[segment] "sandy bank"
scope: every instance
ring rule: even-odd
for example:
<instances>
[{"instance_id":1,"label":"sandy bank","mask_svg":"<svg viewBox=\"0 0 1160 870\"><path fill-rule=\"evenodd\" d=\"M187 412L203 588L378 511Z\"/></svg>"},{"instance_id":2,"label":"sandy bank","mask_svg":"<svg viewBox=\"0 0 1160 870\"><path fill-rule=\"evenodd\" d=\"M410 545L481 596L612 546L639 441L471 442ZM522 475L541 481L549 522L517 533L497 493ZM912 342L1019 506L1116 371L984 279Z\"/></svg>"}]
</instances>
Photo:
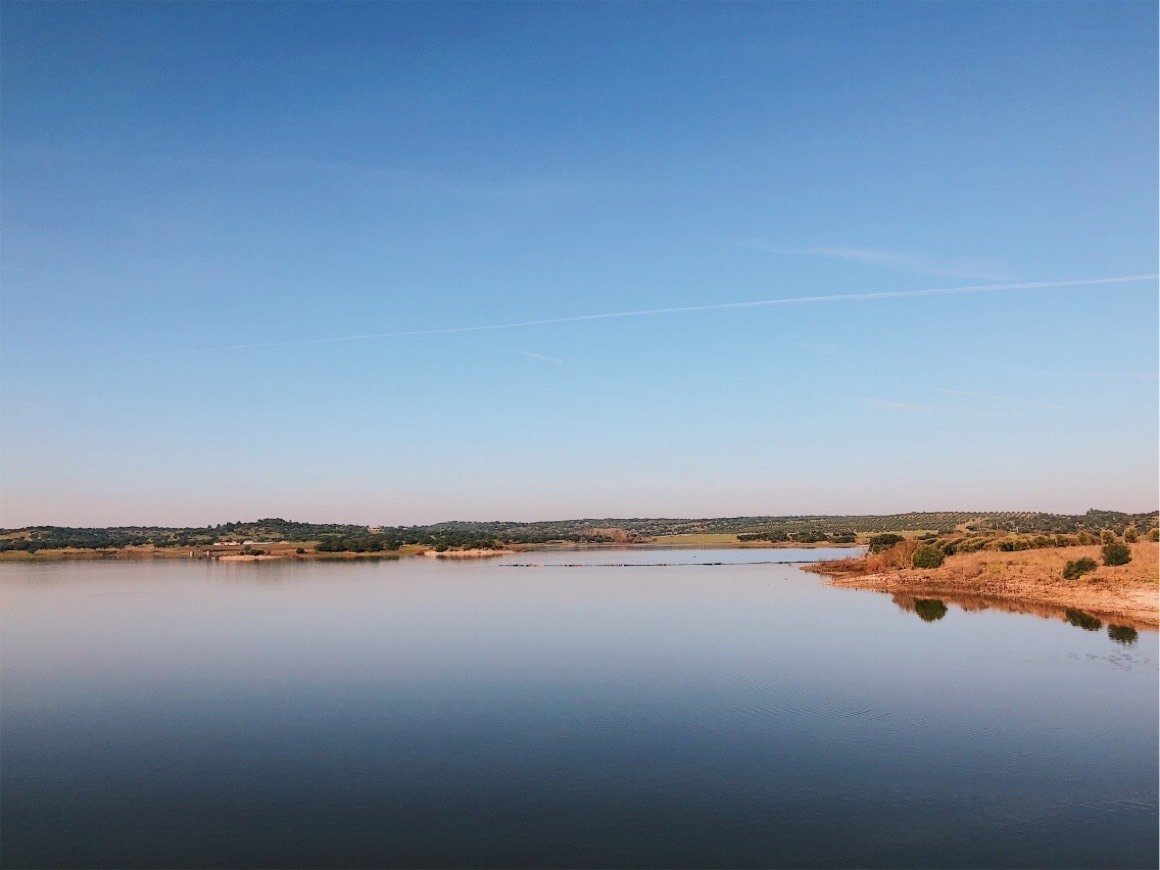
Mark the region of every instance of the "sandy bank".
<instances>
[{"instance_id":1,"label":"sandy bank","mask_svg":"<svg viewBox=\"0 0 1160 870\"><path fill-rule=\"evenodd\" d=\"M993 608L1066 620L1069 611L1081 611L1113 624L1155 630L1160 626L1160 550L1155 542L1138 542L1132 546L1132 561L1127 565L1111 567L1103 566L1075 581L1064 580L1061 575L1066 562L1087 556L1100 562L1099 546L1056 548L1010 552L983 551L949 557L940 568L926 570L910 569L870 574L842 573L837 562L815 569L830 576L829 585L882 591L902 596L939 598L973 610Z\"/></svg>"},{"instance_id":2,"label":"sandy bank","mask_svg":"<svg viewBox=\"0 0 1160 870\"><path fill-rule=\"evenodd\" d=\"M433 550L427 550L423 552L424 556L437 558L483 558L507 555L511 554L515 551L506 549L465 549L463 550L447 550L440 552Z\"/></svg>"}]
</instances>

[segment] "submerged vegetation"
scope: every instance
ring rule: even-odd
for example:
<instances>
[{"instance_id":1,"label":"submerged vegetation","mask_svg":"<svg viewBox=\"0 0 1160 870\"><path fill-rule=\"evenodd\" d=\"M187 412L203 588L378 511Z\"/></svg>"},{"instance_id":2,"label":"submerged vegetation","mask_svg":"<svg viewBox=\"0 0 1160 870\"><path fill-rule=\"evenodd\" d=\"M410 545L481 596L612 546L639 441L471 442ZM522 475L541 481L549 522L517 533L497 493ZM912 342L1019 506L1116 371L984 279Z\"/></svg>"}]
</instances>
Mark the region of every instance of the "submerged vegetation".
<instances>
[{"instance_id":1,"label":"submerged vegetation","mask_svg":"<svg viewBox=\"0 0 1160 870\"><path fill-rule=\"evenodd\" d=\"M934 564L936 550L944 556L981 550L1012 551L1119 541L1119 537L1156 536L1158 512L1136 514L1091 509L1081 516L1025 512L936 512L857 516L800 516L681 519L666 518L586 519L533 522L448 522L422 526L375 526L304 523L275 518L202 527L142 527L84 528L42 526L0 530L0 551L26 551L73 549L116 550L128 547L203 547L224 544L314 543L316 552L380 552L415 546L437 550L482 549L508 546L566 544L640 544L664 537L667 543L680 543L672 536L687 536L692 544L715 535L743 544L868 544L871 554L885 559L882 567L910 567L915 558Z\"/></svg>"}]
</instances>

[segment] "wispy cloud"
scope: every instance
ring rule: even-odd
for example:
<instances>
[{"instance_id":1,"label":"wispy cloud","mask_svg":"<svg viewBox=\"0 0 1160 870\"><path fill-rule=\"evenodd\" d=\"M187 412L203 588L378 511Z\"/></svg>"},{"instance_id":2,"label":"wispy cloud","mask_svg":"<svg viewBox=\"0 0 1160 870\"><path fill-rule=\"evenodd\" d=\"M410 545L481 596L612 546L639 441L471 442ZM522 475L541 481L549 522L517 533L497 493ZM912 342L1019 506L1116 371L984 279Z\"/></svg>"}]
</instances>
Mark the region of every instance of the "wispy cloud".
<instances>
[{"instance_id":1,"label":"wispy cloud","mask_svg":"<svg viewBox=\"0 0 1160 870\"><path fill-rule=\"evenodd\" d=\"M987 284L942 288L799 296L737 302L631 310L547 318L483 325L395 331L206 347L160 354L165 356L181 354L311 345L380 339L445 335L520 329L553 325L714 311L735 310L786 305L874 301L1066 288L1156 281L1160 274L1137 275L1051 281Z\"/></svg>"},{"instance_id":2,"label":"wispy cloud","mask_svg":"<svg viewBox=\"0 0 1160 870\"><path fill-rule=\"evenodd\" d=\"M977 260L936 258L913 253L844 246L790 247L757 243L757 247L768 252L781 255L815 257L849 261L881 266L901 271L955 279L997 281L1009 281L1011 276L992 264Z\"/></svg>"},{"instance_id":3,"label":"wispy cloud","mask_svg":"<svg viewBox=\"0 0 1160 870\"><path fill-rule=\"evenodd\" d=\"M1064 410L1064 406L1039 400L1008 396L982 392L943 388L938 388L939 392L947 394L967 397L995 402L1021 404L1045 408L1059 411Z\"/></svg>"},{"instance_id":4,"label":"wispy cloud","mask_svg":"<svg viewBox=\"0 0 1160 870\"><path fill-rule=\"evenodd\" d=\"M565 362L561 359L546 355L525 351L517 350L513 353L529 358L537 360L557 366L563 366Z\"/></svg>"}]
</instances>

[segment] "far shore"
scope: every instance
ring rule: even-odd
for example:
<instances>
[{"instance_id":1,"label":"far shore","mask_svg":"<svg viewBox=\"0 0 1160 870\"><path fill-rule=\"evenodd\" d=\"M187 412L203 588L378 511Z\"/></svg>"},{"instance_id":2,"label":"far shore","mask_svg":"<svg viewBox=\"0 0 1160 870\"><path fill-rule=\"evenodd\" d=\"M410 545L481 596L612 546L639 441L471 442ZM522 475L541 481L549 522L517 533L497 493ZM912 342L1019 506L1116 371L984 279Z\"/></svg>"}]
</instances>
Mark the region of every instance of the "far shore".
<instances>
[{"instance_id":1,"label":"far shore","mask_svg":"<svg viewBox=\"0 0 1160 870\"><path fill-rule=\"evenodd\" d=\"M231 562L306 559L328 560L390 558L421 555L444 558L483 558L522 552L647 549L825 549L864 548L865 544L823 542L809 543L754 541L739 541L732 535L686 535L643 541L603 542L555 542L528 544L514 544L501 548L448 549L443 551L420 545L405 545L397 550L356 552L348 551L332 552L315 550L316 541L297 542L255 543L251 548L262 553L245 553L242 545L205 545L178 547L130 546L117 549L67 548L38 550L32 553L20 550L0 551L0 563L9 561L144 559L208 559Z\"/></svg>"},{"instance_id":2,"label":"far shore","mask_svg":"<svg viewBox=\"0 0 1160 870\"><path fill-rule=\"evenodd\" d=\"M967 610L996 609L1075 621L1085 615L1113 624L1148 630L1160 629L1160 551L1156 542L1138 542L1131 545L1132 559L1127 565L1111 567L1101 565L1097 570L1076 580L1063 580L1062 573L1066 562L1086 556L1100 562L1100 546L1049 548L1009 552L983 551L951 556L937 569L906 569L875 573L859 573L856 560L823 563L805 568L828 576L832 586L874 590L894 594L896 602L911 599L937 599L957 604Z\"/></svg>"}]
</instances>

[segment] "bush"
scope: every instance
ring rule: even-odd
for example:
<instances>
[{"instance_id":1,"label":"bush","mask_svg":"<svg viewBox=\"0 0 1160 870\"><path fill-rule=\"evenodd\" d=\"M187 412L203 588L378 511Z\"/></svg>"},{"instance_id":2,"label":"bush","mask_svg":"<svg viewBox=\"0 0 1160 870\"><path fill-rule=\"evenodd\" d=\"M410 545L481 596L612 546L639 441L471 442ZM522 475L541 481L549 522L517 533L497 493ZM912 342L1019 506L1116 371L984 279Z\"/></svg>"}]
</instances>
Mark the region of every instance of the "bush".
<instances>
[{"instance_id":1,"label":"bush","mask_svg":"<svg viewBox=\"0 0 1160 870\"><path fill-rule=\"evenodd\" d=\"M1084 557L1079 559L1067 562L1063 570L1063 578L1066 580L1073 580L1077 579L1084 574L1096 570L1097 564L1094 559L1088 557Z\"/></svg>"},{"instance_id":2,"label":"bush","mask_svg":"<svg viewBox=\"0 0 1160 870\"><path fill-rule=\"evenodd\" d=\"M1108 544L1116 541L1116 536L1114 532L1109 529L1103 529L1100 533L1100 542L1103 544Z\"/></svg>"},{"instance_id":3,"label":"bush","mask_svg":"<svg viewBox=\"0 0 1160 870\"><path fill-rule=\"evenodd\" d=\"M1105 543L1102 549L1102 554L1104 565L1109 566L1115 566L1127 564L1131 561L1131 555L1130 548L1124 543L1117 541Z\"/></svg>"},{"instance_id":4,"label":"bush","mask_svg":"<svg viewBox=\"0 0 1160 870\"><path fill-rule=\"evenodd\" d=\"M307 552L306 551L303 547L298 547L295 551L297 555L303 555Z\"/></svg>"},{"instance_id":5,"label":"bush","mask_svg":"<svg viewBox=\"0 0 1160 870\"><path fill-rule=\"evenodd\" d=\"M1135 543L1138 539L1138 535L1137 530L1134 525L1129 525L1124 529L1123 538L1126 543Z\"/></svg>"},{"instance_id":6,"label":"bush","mask_svg":"<svg viewBox=\"0 0 1160 870\"><path fill-rule=\"evenodd\" d=\"M1151 541L1155 542L1160 541L1160 528L1154 528L1150 530L1149 537Z\"/></svg>"},{"instance_id":7,"label":"bush","mask_svg":"<svg viewBox=\"0 0 1160 870\"><path fill-rule=\"evenodd\" d=\"M929 545L925 545L920 547L916 550L912 559L912 566L915 568L938 568L943 562L944 557L943 553L939 548Z\"/></svg>"}]
</instances>

